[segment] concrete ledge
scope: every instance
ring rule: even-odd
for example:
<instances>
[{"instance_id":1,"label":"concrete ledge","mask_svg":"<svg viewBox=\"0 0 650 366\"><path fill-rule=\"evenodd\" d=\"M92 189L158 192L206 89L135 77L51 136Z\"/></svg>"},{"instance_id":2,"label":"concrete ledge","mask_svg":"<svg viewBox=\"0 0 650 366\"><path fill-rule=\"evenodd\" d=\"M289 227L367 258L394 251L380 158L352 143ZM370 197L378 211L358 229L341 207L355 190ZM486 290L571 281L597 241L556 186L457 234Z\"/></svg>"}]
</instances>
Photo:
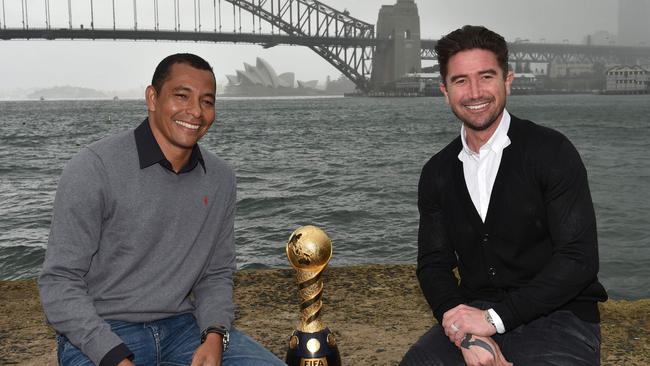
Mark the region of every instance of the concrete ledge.
<instances>
[{"instance_id":1,"label":"concrete ledge","mask_svg":"<svg viewBox=\"0 0 650 366\"><path fill-rule=\"evenodd\" d=\"M414 265L369 265L352 267L334 267L327 270L325 276L323 319L336 335L344 364L395 365L413 342L430 327L434 320L417 284ZM236 277L236 326L250 335L283 359L288 337L296 325L299 313L294 274L291 269L241 270ZM39 365L56 365L53 331L45 325L34 279L22 281L0 281L0 364ZM601 305L603 342L601 357L603 365L650 365L650 299L635 301L609 301Z\"/></svg>"}]
</instances>

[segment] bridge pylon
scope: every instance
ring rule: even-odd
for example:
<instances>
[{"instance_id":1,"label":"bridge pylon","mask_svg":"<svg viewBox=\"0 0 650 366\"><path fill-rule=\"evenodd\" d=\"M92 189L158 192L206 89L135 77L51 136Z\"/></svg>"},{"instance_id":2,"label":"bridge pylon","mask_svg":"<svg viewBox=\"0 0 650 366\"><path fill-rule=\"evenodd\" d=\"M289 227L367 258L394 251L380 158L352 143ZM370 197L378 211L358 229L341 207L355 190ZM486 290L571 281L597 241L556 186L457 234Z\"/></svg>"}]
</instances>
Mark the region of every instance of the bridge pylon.
<instances>
[{"instance_id":1,"label":"bridge pylon","mask_svg":"<svg viewBox=\"0 0 650 366\"><path fill-rule=\"evenodd\" d=\"M376 37L379 41L374 53L371 80L372 87L377 90L389 85L400 79L405 73L421 72L421 57L420 20L417 6L414 0L397 0L396 5L385 5L380 9L376 29Z\"/></svg>"}]
</instances>

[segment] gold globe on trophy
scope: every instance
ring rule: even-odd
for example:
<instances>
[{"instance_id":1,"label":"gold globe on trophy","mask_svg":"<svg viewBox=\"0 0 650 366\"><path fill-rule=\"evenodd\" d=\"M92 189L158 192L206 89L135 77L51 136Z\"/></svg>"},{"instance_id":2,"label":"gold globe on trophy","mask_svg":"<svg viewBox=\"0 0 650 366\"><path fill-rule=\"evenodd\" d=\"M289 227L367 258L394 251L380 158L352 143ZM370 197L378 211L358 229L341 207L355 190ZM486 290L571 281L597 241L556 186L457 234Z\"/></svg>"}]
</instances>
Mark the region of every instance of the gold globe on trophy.
<instances>
[{"instance_id":1,"label":"gold globe on trophy","mask_svg":"<svg viewBox=\"0 0 650 366\"><path fill-rule=\"evenodd\" d=\"M334 336L321 320L323 284L321 276L332 255L332 244L330 239L324 231L315 226L307 225L296 229L290 236L286 246L286 253L289 261L296 271L301 314L298 326L289 339L289 345L285 361L290 366L340 366L341 360Z\"/></svg>"}]
</instances>

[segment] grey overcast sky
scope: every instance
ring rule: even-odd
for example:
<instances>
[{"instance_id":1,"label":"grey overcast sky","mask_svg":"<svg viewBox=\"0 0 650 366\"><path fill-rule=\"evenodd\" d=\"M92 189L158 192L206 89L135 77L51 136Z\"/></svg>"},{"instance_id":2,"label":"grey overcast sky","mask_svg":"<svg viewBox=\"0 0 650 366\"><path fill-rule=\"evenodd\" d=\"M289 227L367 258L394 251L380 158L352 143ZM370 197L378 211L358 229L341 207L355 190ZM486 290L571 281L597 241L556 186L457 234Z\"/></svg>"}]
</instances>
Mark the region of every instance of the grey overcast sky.
<instances>
[{"instance_id":1,"label":"grey overcast sky","mask_svg":"<svg viewBox=\"0 0 650 366\"><path fill-rule=\"evenodd\" d=\"M124 41L46 41L42 40L16 41L0 41L0 90L24 89L67 85L105 90L122 90L144 87L148 84L156 64L166 55L177 52L194 52L205 58L213 65L218 79L223 79L225 74L234 74L236 69L243 69L243 62L254 64L257 56L265 58L279 73L293 71L298 80L324 80L328 74L335 79L340 73L308 48L296 46L278 46L268 49L255 45L174 42ZM422 39L435 39L465 24L482 24L500 33L511 42L517 38L560 43L566 39L572 43L580 43L585 35L601 30L617 33L617 0L454 0L450 1L430 0L416 0L420 15ZM380 6L394 4L397 0L321 0L336 9L347 9L351 15L375 25ZM10 8L20 4L20 0L6 0L6 19L8 26L20 26L20 8ZM43 0L27 0L31 18L36 19L39 12L43 12ZM130 15L133 3L129 0L116 0ZM78 27L80 23L90 23L81 16L73 15L73 26ZM44 26L43 21L30 20L30 26L35 28ZM61 19L55 26L67 27L67 13ZM67 11L63 2L51 1L50 6L62 6L61 11ZM94 0L96 9L102 3L110 4L110 0ZM139 0L139 4L153 2L148 0ZM73 7L83 1L73 0ZM161 4L172 0L158 0ZM144 10L139 16L146 17Z\"/></svg>"}]
</instances>

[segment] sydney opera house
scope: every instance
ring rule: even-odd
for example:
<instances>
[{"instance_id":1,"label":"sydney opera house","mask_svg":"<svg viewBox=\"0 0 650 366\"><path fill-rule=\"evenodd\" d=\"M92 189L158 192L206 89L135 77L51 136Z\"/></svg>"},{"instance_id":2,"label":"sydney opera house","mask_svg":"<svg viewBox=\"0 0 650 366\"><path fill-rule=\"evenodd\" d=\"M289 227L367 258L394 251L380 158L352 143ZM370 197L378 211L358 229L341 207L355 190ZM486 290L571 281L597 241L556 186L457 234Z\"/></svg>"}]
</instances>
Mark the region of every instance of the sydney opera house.
<instances>
[{"instance_id":1,"label":"sydney opera house","mask_svg":"<svg viewBox=\"0 0 650 366\"><path fill-rule=\"evenodd\" d=\"M258 57L254 66L244 62L244 70L237 70L235 75L226 75L228 82L225 88L225 96L287 96L310 95L321 95L326 93L322 90L316 89L318 80L306 81L295 81L295 75L291 72L283 73L278 75L269 63Z\"/></svg>"}]
</instances>

